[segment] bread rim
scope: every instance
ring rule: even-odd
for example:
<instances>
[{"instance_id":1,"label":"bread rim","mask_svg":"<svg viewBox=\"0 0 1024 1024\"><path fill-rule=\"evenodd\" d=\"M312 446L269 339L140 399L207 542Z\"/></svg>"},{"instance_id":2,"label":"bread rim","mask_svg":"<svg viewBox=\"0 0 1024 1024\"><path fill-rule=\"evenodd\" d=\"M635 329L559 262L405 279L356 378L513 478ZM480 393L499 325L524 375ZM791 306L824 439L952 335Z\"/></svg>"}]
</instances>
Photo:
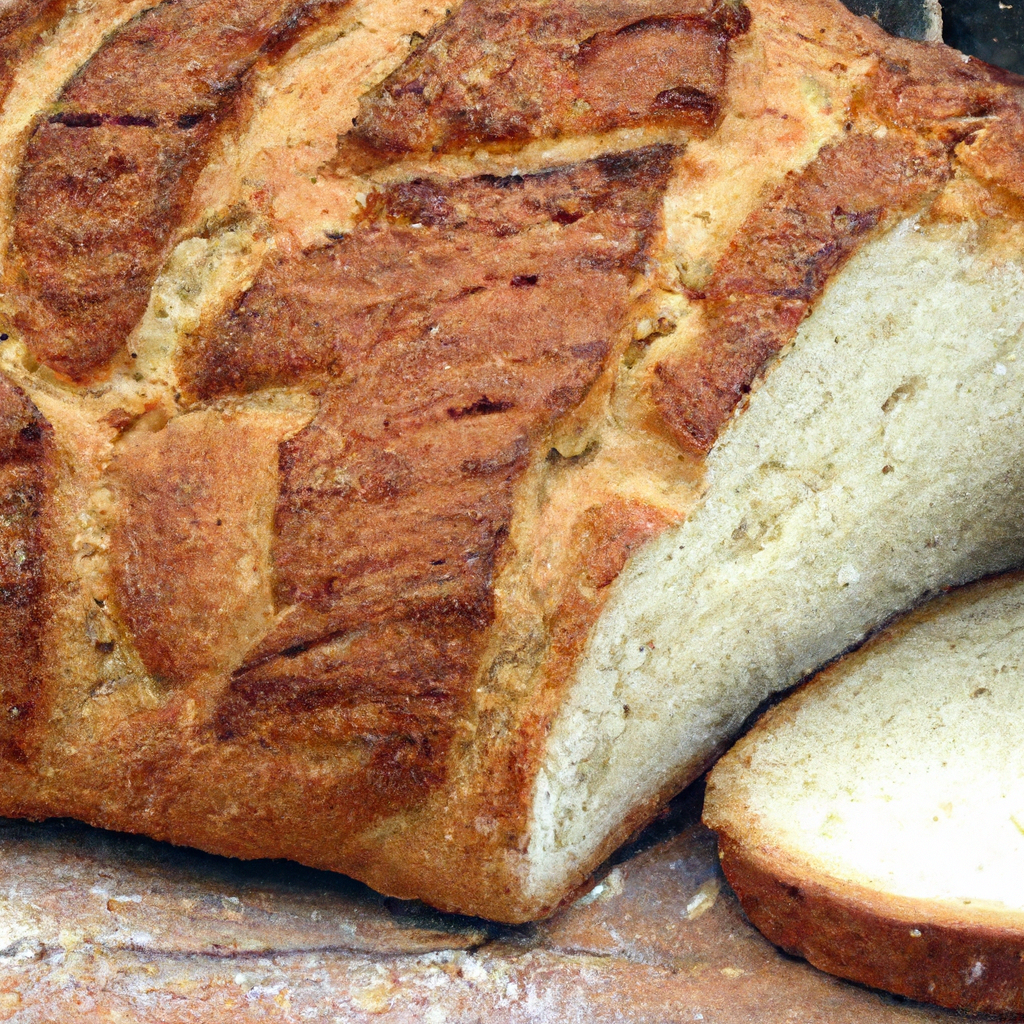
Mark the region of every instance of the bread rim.
<instances>
[{"instance_id":1,"label":"bread rim","mask_svg":"<svg viewBox=\"0 0 1024 1024\"><path fill-rule=\"evenodd\" d=\"M837 880L815 872L813 868L774 856L771 848L745 846L723 831L719 832L719 853L722 869L751 922L774 944L831 974L906 997L952 1009L1011 1016L1024 1012L1024 919L996 908L964 907L951 901L924 901L885 896L864 887Z\"/></svg>"},{"instance_id":2,"label":"bread rim","mask_svg":"<svg viewBox=\"0 0 1024 1024\"><path fill-rule=\"evenodd\" d=\"M741 781L746 752L771 733L776 722L792 718L805 703L820 696L848 662L897 640L919 623L937 617L945 607L974 603L992 592L1024 585L1024 570L986 578L932 600L875 633L863 646L835 661L763 715L709 775L703 814L704 823L717 832L721 867L750 921L773 943L828 973L905 997L953 1009L1006 1016L1024 1014L1024 914L997 903L979 900L927 899L897 895L829 874L816 864L778 846L755 825L742 836L748 815L729 791Z\"/></svg>"}]
</instances>

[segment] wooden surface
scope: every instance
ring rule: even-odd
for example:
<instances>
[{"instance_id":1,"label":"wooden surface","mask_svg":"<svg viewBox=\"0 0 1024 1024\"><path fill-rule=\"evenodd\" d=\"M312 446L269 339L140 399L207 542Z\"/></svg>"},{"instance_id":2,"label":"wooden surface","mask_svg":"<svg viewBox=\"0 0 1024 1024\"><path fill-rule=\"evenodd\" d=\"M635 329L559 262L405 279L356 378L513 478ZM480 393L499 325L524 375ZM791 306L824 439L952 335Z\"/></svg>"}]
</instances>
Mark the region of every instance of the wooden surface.
<instances>
[{"instance_id":1,"label":"wooden surface","mask_svg":"<svg viewBox=\"0 0 1024 1024\"><path fill-rule=\"evenodd\" d=\"M66 822L32 824L0 820L0 1021L31 1022L121 1021L142 1024L232 1021L425 1022L429 1024L484 1022L704 1022L708 1024L915 1024L951 1022L958 1016L837 981L775 950L747 923L719 871L714 836L699 824L700 786L679 797L666 817L605 867L603 879L590 894L548 922L514 929L436 913L418 904L385 899L349 879L284 863L231 861Z\"/></svg>"}]
</instances>

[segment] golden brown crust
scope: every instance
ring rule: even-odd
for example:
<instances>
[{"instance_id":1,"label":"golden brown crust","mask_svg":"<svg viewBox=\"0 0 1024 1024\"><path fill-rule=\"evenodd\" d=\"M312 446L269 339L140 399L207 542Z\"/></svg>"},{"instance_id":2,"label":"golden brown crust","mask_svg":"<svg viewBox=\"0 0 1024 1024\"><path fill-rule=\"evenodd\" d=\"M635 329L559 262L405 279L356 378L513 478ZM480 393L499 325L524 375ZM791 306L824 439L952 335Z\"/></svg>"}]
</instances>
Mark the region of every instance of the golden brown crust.
<instances>
[{"instance_id":1,"label":"golden brown crust","mask_svg":"<svg viewBox=\"0 0 1024 1024\"><path fill-rule=\"evenodd\" d=\"M79 383L105 370L146 308L152 283L173 242L196 180L207 159L217 128L232 115L243 76L261 54L304 25L309 12L328 0L180 0L167 0L137 16L110 39L64 89L57 107L34 131L18 188L7 282L18 304L15 322L38 360Z\"/></svg>"},{"instance_id":2,"label":"golden brown crust","mask_svg":"<svg viewBox=\"0 0 1024 1024\"><path fill-rule=\"evenodd\" d=\"M1024 113L1016 108L1011 108L980 132L977 137L960 148L957 153L960 163L988 186L1007 190L1015 200L1024 201L1024 161L1020 158L1024 148Z\"/></svg>"},{"instance_id":3,"label":"golden brown crust","mask_svg":"<svg viewBox=\"0 0 1024 1024\"><path fill-rule=\"evenodd\" d=\"M685 449L701 456L709 451L720 430L771 356L789 342L830 278L876 230L912 213L935 195L953 172L946 151L981 131L979 142L960 152L962 163L985 181L1013 191L1021 186L1019 148L1024 138L1020 127L1019 80L941 46L924 46L893 39L870 72L856 104L857 115L881 126L869 135L856 131L837 145L826 147L804 171L793 175L745 222L698 298L706 324L699 348L656 363L651 396L672 437Z\"/></svg>"},{"instance_id":4,"label":"golden brown crust","mask_svg":"<svg viewBox=\"0 0 1024 1024\"><path fill-rule=\"evenodd\" d=\"M674 154L672 147L660 146L524 176L413 180L382 188L368 197L368 209L351 234L298 254L273 257L235 304L186 345L176 373L187 396L199 401L299 382L335 381L348 392L367 388L372 377L378 402L391 403L411 385L418 389L413 406L446 402L442 415L453 422L506 410L478 408L480 387L496 389L491 403L506 401L498 392L523 388L528 378L515 375L474 384L466 378L492 364L488 352L501 338L513 367L524 359L541 364L553 355L538 347L545 331L564 335L565 358L587 361L604 357L586 345L604 346L621 313L621 300L609 295L614 309L606 313L583 299L591 288L612 288L619 295L644 264L661 221L660 200ZM391 366L390 354L414 343L402 366ZM558 398L560 409L578 403L581 393ZM443 371L442 354L460 373ZM457 393L464 382L474 394ZM443 389L429 374L441 374ZM541 398L519 398L532 406ZM412 371L428 375L416 382Z\"/></svg>"},{"instance_id":5,"label":"golden brown crust","mask_svg":"<svg viewBox=\"0 0 1024 1024\"><path fill-rule=\"evenodd\" d=\"M742 7L694 0L616 0L609 4L465 4L387 79L407 51L409 24L378 50L353 38L378 32L395 7L382 2L317 36L316 49L252 68L298 31L289 12L316 13L319 4L166 3L113 36L36 130L18 199L13 275L28 348L52 369L91 386L63 391L104 436L84 469L87 519L113 489L109 533L100 528L92 567L124 657L118 676L55 682L50 747L4 812L69 814L238 856L285 856L349 872L393 893L517 922L550 912L564 894L523 894L537 766L592 623L627 558L692 506L700 487L700 457L740 394L783 343L831 275L876 227L916 205L948 176L951 146L986 183L1013 175L982 128L1012 109L1011 85L972 66L969 89L982 98L950 113L908 113L908 89L925 72L893 69L864 82L891 44L826 1L776 7L754 3L750 30ZM703 290L682 296L665 256L662 216L667 186L686 175L687 197L733 173L744 188L754 181L731 146L773 132L774 152L799 168L839 132L848 114L851 137L827 149L751 217ZM330 154L358 102L292 127L260 119L301 78L300 66L357 54L351 80L365 84L356 140L374 175L320 172L306 150ZM827 104L740 104L728 78L742 58L744 89L796 72L837 85ZM117 357L184 218L206 216L210 236L192 238L174 252L137 339L134 367ZM700 341L685 353L650 338L662 303L708 321ZM658 406L690 456L650 430L649 387L632 407L619 400L659 363ZM644 822L700 766L687 764L601 844L599 856ZM558 568L543 567L531 548L538 516L569 550ZM171 31L176 9L244 24L223 39L198 20L193 34ZM462 82L491 44L498 65L517 56L512 78ZM614 432L627 437L604 480L584 470L592 453ZM153 26L154 66L125 56ZM266 417L269 404L295 401L305 412L286 423ZM672 468L648 488L632 454ZM197 170L210 160L208 207L190 195ZM301 179L301 201L275 221L278 196ZM564 504L548 503L558 461L574 467L562 477ZM522 34L561 17L549 47ZM450 90L424 108L418 75ZM677 161L677 149L643 146L707 137ZM742 218L722 218L715 260ZM288 111L310 100L308 67ZM52 373L23 366L26 378L52 388ZM231 147L224 126L254 118ZM472 92L479 122L456 116ZM242 578L241 564L258 565L258 585ZM228 227L228 203L247 198Z\"/></svg>"},{"instance_id":6,"label":"golden brown crust","mask_svg":"<svg viewBox=\"0 0 1024 1024\"><path fill-rule=\"evenodd\" d=\"M523 2L510 7L469 0L450 18L436 28L404 65L361 99L353 130L342 144L342 159L365 148L389 158L415 152L453 152L488 144L522 143L533 139L663 124L706 136L718 121L725 78L728 40L749 28L749 14L740 2L699 0L640 0L632 3L592 4Z\"/></svg>"},{"instance_id":7,"label":"golden brown crust","mask_svg":"<svg viewBox=\"0 0 1024 1024\"><path fill-rule=\"evenodd\" d=\"M114 603L130 632L143 663L158 682L181 686L214 673L234 670L243 652L271 625L271 597L266 562L277 477L274 467L278 438L258 417L230 416L219 411L180 417L165 426L159 418L132 431L123 439L108 478L119 507L109 546Z\"/></svg>"},{"instance_id":8,"label":"golden brown crust","mask_svg":"<svg viewBox=\"0 0 1024 1024\"><path fill-rule=\"evenodd\" d=\"M0 634L0 758L20 763L27 757L20 738L32 723L34 706L41 684L38 665L43 628L47 614L45 584L47 502L52 488L55 458L52 429L23 391L0 375L0 605L4 626Z\"/></svg>"},{"instance_id":9,"label":"golden brown crust","mask_svg":"<svg viewBox=\"0 0 1024 1024\"><path fill-rule=\"evenodd\" d=\"M924 907L915 908L911 901L888 901L876 894L816 876L813 871L795 872L772 862L769 850L752 851L725 833L719 833L721 867L753 924L775 944L828 972L907 997L952 1008L1008 1015L1024 1014L1024 931L956 920L952 913L944 917Z\"/></svg>"},{"instance_id":10,"label":"golden brown crust","mask_svg":"<svg viewBox=\"0 0 1024 1024\"><path fill-rule=\"evenodd\" d=\"M884 123L895 127L914 130L951 145L984 127L987 119L1013 108L1015 104L1014 94L1024 85L1024 79L960 54L944 46L914 44L902 39L893 39L869 76L861 100L864 108Z\"/></svg>"},{"instance_id":11,"label":"golden brown crust","mask_svg":"<svg viewBox=\"0 0 1024 1024\"><path fill-rule=\"evenodd\" d=\"M87 128L58 121L41 125L31 143L28 169L20 185L15 229L16 263L11 263L24 291L15 321L38 360L71 378L79 380L104 367L117 352L145 308L151 284L176 221L182 217L188 187L200 164L188 135L173 128L97 124Z\"/></svg>"},{"instance_id":12,"label":"golden brown crust","mask_svg":"<svg viewBox=\"0 0 1024 1024\"><path fill-rule=\"evenodd\" d=\"M231 389L307 382L321 402L315 421L280 449L281 489L274 525L275 597L282 617L252 653L217 714L221 738L286 743L358 742L368 749L365 785L413 796L422 780L441 781L451 737L466 709L494 613L493 582L507 542L516 488L553 421L579 404L617 346L633 277L641 271L660 220L660 203L675 152L668 146L529 176L407 183L381 190L354 234L323 248L271 262L233 310L207 329L187 354L178 378L203 398ZM403 772L410 776L403 787L386 779ZM326 651L298 652L328 642Z\"/></svg>"},{"instance_id":13,"label":"golden brown crust","mask_svg":"<svg viewBox=\"0 0 1024 1024\"><path fill-rule=\"evenodd\" d=\"M699 297L705 325L700 347L663 360L654 367L653 400L677 444L700 455L709 451L723 425L756 378L766 360L781 350L790 340L831 277L877 228L911 213L942 186L951 172L944 147L923 142L913 135L891 132L879 137L854 133L835 146L828 147L802 172L793 175L746 221L715 270L705 292Z\"/></svg>"},{"instance_id":14,"label":"golden brown crust","mask_svg":"<svg viewBox=\"0 0 1024 1024\"><path fill-rule=\"evenodd\" d=\"M327 752L335 765L333 783L346 791L346 804L335 817L334 828L359 834L377 821L424 802L428 795L447 781L450 749L469 696L468 689L482 652L488 609L447 610L447 615L429 608L420 621L413 617L372 624L350 633L338 642L321 644L303 652L274 658L237 674L215 712L215 733L219 742L304 753L313 759Z\"/></svg>"}]
</instances>

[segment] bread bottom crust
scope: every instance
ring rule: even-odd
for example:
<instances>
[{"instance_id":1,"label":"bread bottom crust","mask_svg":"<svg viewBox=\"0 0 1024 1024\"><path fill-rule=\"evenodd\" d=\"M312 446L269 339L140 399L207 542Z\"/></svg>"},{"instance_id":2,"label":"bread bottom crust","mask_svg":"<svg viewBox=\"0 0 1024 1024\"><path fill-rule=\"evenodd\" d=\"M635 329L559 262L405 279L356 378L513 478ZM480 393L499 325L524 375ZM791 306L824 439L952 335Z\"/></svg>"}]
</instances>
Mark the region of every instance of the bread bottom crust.
<instances>
[{"instance_id":1,"label":"bread bottom crust","mask_svg":"<svg viewBox=\"0 0 1024 1024\"><path fill-rule=\"evenodd\" d=\"M829 973L906 997L948 1008L1016 1017L1024 1011L1024 922L1006 926L942 917L921 901L888 899L809 870L798 872L772 861L768 853L745 848L726 834L719 833L719 853L723 871L751 922L773 943Z\"/></svg>"}]
</instances>

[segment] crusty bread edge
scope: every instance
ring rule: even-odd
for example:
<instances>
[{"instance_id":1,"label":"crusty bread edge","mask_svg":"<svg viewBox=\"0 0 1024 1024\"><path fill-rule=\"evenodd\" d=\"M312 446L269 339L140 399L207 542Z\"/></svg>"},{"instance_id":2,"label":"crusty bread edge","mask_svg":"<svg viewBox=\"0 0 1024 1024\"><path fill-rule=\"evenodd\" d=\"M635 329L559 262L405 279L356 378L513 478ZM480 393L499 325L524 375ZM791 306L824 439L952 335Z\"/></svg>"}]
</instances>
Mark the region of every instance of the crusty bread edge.
<instances>
[{"instance_id":1,"label":"crusty bread edge","mask_svg":"<svg viewBox=\"0 0 1024 1024\"><path fill-rule=\"evenodd\" d=\"M1024 1014L1024 915L992 904L920 899L890 895L827 874L820 867L773 846L744 802L742 776L751 748L782 718L791 719L803 704L840 680L843 671L882 644L893 642L919 623L955 607L969 606L1000 590L1024 584L1024 572L1018 571L989 577L929 601L878 630L861 646L831 663L780 704L767 711L709 776L702 820L718 833L720 866L751 922L773 943L828 973L903 996L949 1008L1014 1017Z\"/></svg>"},{"instance_id":2,"label":"crusty bread edge","mask_svg":"<svg viewBox=\"0 0 1024 1024\"><path fill-rule=\"evenodd\" d=\"M958 916L954 904L889 897L821 874L813 869L774 858L771 850L747 848L723 831L719 835L719 854L723 870L751 922L773 943L831 974L910 998L950 1008L1012 1016L1024 1013L1024 926L1007 912L1003 924L994 908Z\"/></svg>"}]
</instances>

